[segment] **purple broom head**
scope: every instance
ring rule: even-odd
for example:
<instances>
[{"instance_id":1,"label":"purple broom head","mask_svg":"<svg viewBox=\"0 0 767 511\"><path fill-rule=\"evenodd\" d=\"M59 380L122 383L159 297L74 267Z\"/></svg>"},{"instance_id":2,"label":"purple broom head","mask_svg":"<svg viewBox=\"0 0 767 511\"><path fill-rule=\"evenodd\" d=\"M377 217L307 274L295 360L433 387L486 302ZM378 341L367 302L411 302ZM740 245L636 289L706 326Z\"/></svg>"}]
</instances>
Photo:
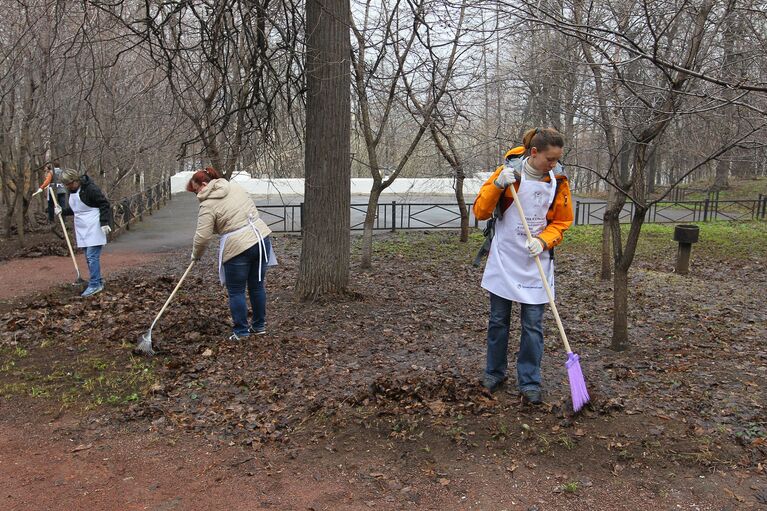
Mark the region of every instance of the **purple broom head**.
<instances>
[{"instance_id":1,"label":"purple broom head","mask_svg":"<svg viewBox=\"0 0 767 511\"><path fill-rule=\"evenodd\" d=\"M579 355L569 352L566 364L571 392L573 407L574 412L579 411L590 400L581 368L579 362Z\"/></svg>"}]
</instances>

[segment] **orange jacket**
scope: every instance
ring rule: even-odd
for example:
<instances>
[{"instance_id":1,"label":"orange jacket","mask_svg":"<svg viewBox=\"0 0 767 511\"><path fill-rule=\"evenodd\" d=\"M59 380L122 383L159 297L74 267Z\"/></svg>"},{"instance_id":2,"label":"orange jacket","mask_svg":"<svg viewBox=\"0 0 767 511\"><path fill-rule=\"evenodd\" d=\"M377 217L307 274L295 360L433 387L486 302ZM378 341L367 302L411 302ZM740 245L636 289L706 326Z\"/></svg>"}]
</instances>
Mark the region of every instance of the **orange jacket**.
<instances>
[{"instance_id":1,"label":"orange jacket","mask_svg":"<svg viewBox=\"0 0 767 511\"><path fill-rule=\"evenodd\" d=\"M547 213L547 226L538 236L546 245L545 250L553 248L563 240L563 234L573 223L573 214L571 194L566 175L559 174L554 176L557 181L557 190L554 200ZM486 182L482 186L473 206L473 211L476 218L480 220L490 219L500 199L501 211L505 213L513 201L511 190L501 190L493 183L503 169L503 166L499 166ZM519 190L519 180L514 184L515 190ZM550 178L546 176L543 181L549 182Z\"/></svg>"},{"instance_id":2,"label":"orange jacket","mask_svg":"<svg viewBox=\"0 0 767 511\"><path fill-rule=\"evenodd\" d=\"M46 173L45 178L43 182L39 187L41 189L45 189L52 182L53 176L53 171L49 169Z\"/></svg>"}]
</instances>

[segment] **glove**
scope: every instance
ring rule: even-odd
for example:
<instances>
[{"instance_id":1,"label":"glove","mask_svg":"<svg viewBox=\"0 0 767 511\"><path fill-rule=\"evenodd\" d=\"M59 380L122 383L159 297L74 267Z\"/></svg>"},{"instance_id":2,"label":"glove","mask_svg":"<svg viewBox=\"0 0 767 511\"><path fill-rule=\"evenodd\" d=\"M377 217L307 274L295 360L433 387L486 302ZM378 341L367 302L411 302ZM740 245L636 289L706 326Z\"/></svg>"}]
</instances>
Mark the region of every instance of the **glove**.
<instances>
[{"instance_id":1,"label":"glove","mask_svg":"<svg viewBox=\"0 0 767 511\"><path fill-rule=\"evenodd\" d=\"M32 194L32 198L33 197L43 192L43 190L42 188L38 188L37 191Z\"/></svg>"},{"instance_id":2,"label":"glove","mask_svg":"<svg viewBox=\"0 0 767 511\"><path fill-rule=\"evenodd\" d=\"M498 188L503 189L514 184L516 181L513 168L510 166L505 166L498 176L495 180L494 183Z\"/></svg>"},{"instance_id":3,"label":"glove","mask_svg":"<svg viewBox=\"0 0 767 511\"><path fill-rule=\"evenodd\" d=\"M56 205L54 208L54 212L56 216L60 216L62 213L62 209L60 206Z\"/></svg>"},{"instance_id":4,"label":"glove","mask_svg":"<svg viewBox=\"0 0 767 511\"><path fill-rule=\"evenodd\" d=\"M199 257L192 253L191 256L191 260L192 262L196 262L199 261Z\"/></svg>"},{"instance_id":5,"label":"glove","mask_svg":"<svg viewBox=\"0 0 767 511\"><path fill-rule=\"evenodd\" d=\"M111 228L109 225L105 225L100 227L105 236L109 234L111 232Z\"/></svg>"},{"instance_id":6,"label":"glove","mask_svg":"<svg viewBox=\"0 0 767 511\"><path fill-rule=\"evenodd\" d=\"M528 240L525 244L525 247L528 249L530 257L534 257L539 255L543 252L544 248L544 244L541 240L537 238L533 238L532 240Z\"/></svg>"}]
</instances>

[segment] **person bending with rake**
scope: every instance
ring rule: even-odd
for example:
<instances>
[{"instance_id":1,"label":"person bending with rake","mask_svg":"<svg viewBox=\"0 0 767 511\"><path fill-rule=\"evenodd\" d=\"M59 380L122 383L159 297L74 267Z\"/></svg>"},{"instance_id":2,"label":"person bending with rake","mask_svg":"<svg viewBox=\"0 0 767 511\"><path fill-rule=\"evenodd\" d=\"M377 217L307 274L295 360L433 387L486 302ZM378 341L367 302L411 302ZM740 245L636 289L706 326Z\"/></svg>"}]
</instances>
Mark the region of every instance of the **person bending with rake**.
<instances>
[{"instance_id":1,"label":"person bending with rake","mask_svg":"<svg viewBox=\"0 0 767 511\"><path fill-rule=\"evenodd\" d=\"M210 167L194 173L187 186L187 191L195 193L200 203L197 226L191 257L192 261L199 260L214 234L220 234L218 257L218 270L221 283L226 286L233 323L233 332L227 339L236 342L251 335L265 335L266 303L265 278L267 267L276 264L270 238L271 230L260 217L256 206L243 188L222 178L217 171ZM248 324L248 311L245 293L247 287L253 312L252 322Z\"/></svg>"}]
</instances>

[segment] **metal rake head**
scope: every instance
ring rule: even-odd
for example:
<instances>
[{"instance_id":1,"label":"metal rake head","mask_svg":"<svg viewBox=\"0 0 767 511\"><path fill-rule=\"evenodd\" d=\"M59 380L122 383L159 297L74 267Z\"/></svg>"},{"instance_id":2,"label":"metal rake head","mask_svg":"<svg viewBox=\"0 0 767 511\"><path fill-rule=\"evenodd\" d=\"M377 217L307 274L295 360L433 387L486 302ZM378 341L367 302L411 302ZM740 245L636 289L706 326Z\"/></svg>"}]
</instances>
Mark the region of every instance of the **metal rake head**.
<instances>
[{"instance_id":1,"label":"metal rake head","mask_svg":"<svg viewBox=\"0 0 767 511\"><path fill-rule=\"evenodd\" d=\"M133 350L134 353L139 355L152 356L155 354L152 345L151 331L148 331L140 336L138 342Z\"/></svg>"}]
</instances>

